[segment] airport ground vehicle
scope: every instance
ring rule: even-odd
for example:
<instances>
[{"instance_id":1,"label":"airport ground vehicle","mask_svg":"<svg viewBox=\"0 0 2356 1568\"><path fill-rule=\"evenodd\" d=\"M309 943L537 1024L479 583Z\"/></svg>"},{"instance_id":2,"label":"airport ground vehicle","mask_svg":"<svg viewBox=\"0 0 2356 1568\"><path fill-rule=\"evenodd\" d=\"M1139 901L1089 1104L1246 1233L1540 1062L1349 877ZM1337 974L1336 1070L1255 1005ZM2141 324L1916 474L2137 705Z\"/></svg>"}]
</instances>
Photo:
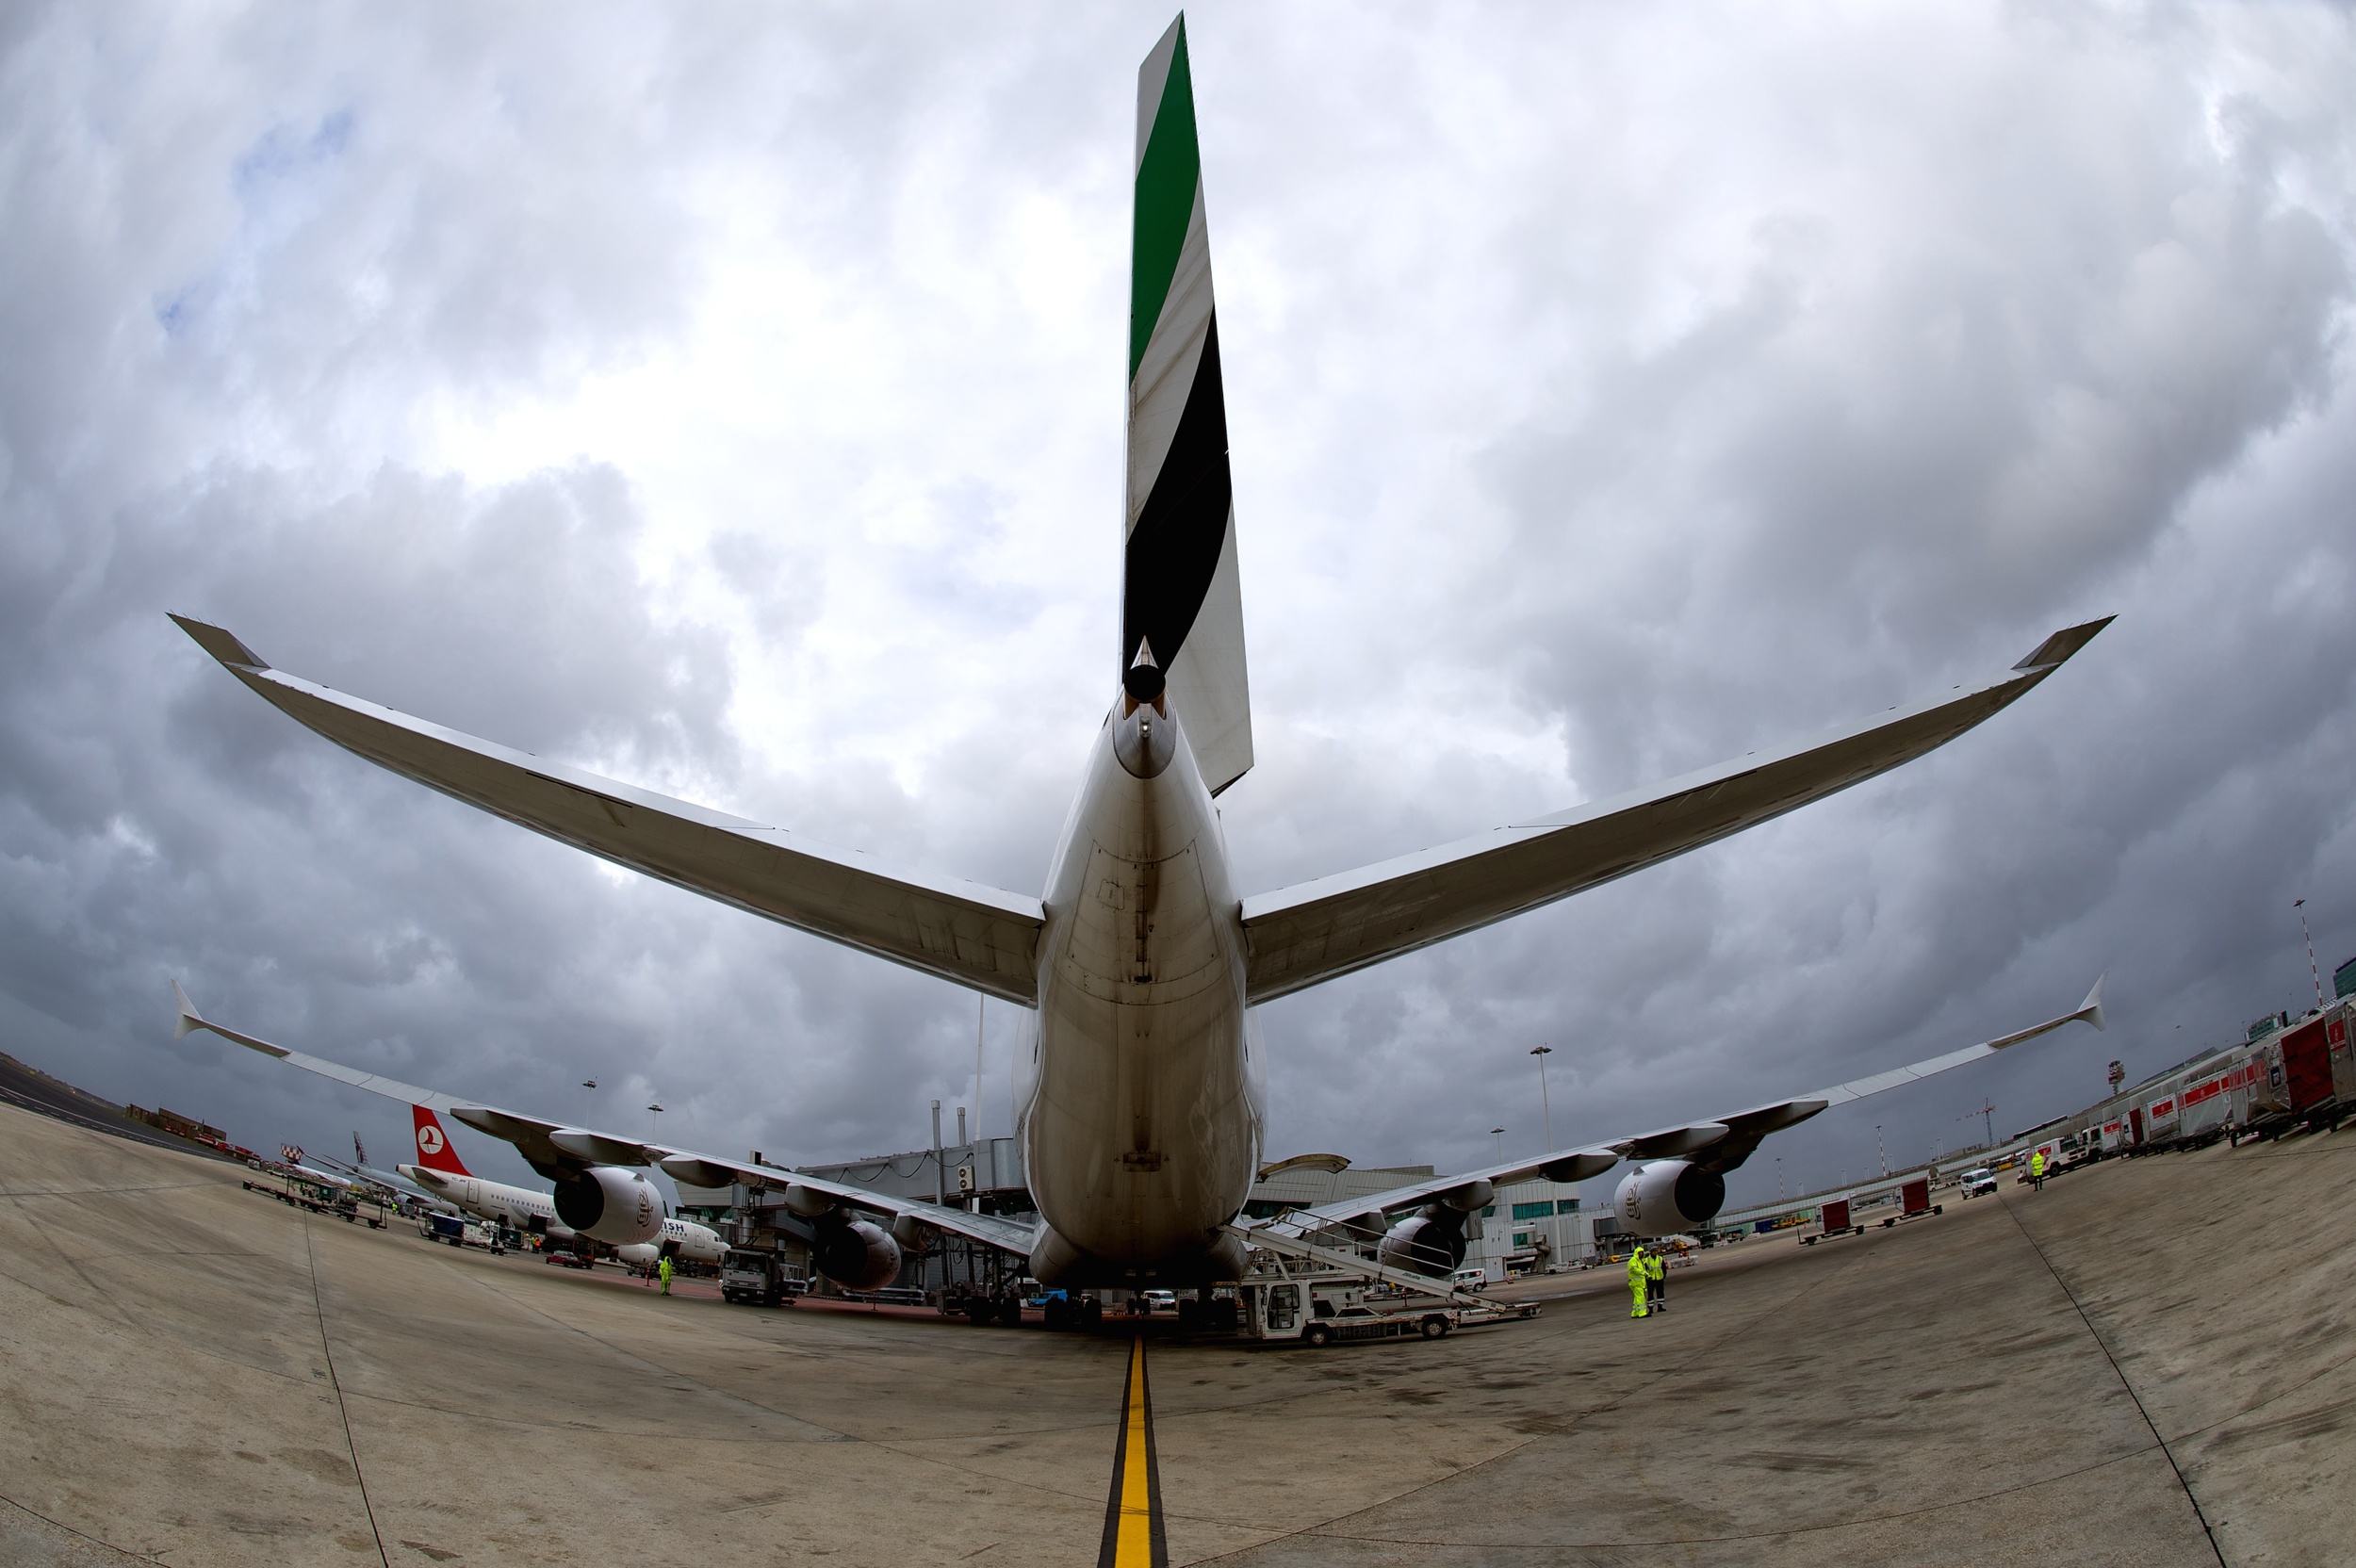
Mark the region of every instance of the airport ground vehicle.
<instances>
[{"instance_id":1,"label":"airport ground vehicle","mask_svg":"<svg viewBox=\"0 0 2356 1568\"><path fill-rule=\"evenodd\" d=\"M1473 1292L1485 1291L1489 1282L1486 1268L1481 1266L1468 1266L1456 1269L1450 1276L1450 1283L1458 1289Z\"/></svg>"},{"instance_id":2,"label":"airport ground vehicle","mask_svg":"<svg viewBox=\"0 0 2356 1568\"><path fill-rule=\"evenodd\" d=\"M720 1275L723 1298L729 1302L775 1307L789 1303L807 1290L807 1282L792 1275L776 1253L760 1250L729 1249L724 1256Z\"/></svg>"},{"instance_id":3,"label":"airport ground vehicle","mask_svg":"<svg viewBox=\"0 0 2356 1568\"><path fill-rule=\"evenodd\" d=\"M2065 1157L2064 1144L2075 1136L2084 1158L2198 1147L2227 1135L2270 1137L2301 1127L2331 1127L2356 1111L2356 1057L2351 1057L2356 998L2342 998L2299 1019L2275 1014L2251 1026L2251 1037L2166 1070L2058 1126L2046 1148L2050 1164Z\"/></svg>"},{"instance_id":4,"label":"airport ground vehicle","mask_svg":"<svg viewBox=\"0 0 2356 1568\"><path fill-rule=\"evenodd\" d=\"M1082 1293L1076 1297L1061 1287L1041 1291L1026 1304L1044 1308L1045 1327L1052 1331L1094 1327L1102 1323L1103 1312L1101 1300L1094 1293Z\"/></svg>"},{"instance_id":5,"label":"airport ground vehicle","mask_svg":"<svg viewBox=\"0 0 2356 1568\"><path fill-rule=\"evenodd\" d=\"M1338 1306L1320 1300L1313 1303L1317 1308L1331 1307L1331 1312L1320 1312L1303 1326L1300 1337L1302 1343L1317 1348L1340 1341L1389 1338L1416 1334L1425 1339L1442 1338L1455 1327L1455 1311L1436 1304L1388 1313L1363 1302Z\"/></svg>"},{"instance_id":6,"label":"airport ground vehicle","mask_svg":"<svg viewBox=\"0 0 2356 1568\"><path fill-rule=\"evenodd\" d=\"M928 1304L928 1297L924 1290L912 1287L895 1286L886 1286L865 1291L846 1291L843 1293L843 1299L863 1302L905 1306L923 1306Z\"/></svg>"},{"instance_id":7,"label":"airport ground vehicle","mask_svg":"<svg viewBox=\"0 0 2356 1568\"><path fill-rule=\"evenodd\" d=\"M1268 1341L1296 1341L1318 1348L1344 1340L1417 1336L1437 1340L1467 1321L1497 1321L1509 1316L1534 1316L1534 1305L1512 1309L1464 1308L1438 1296L1396 1291L1338 1268L1304 1267L1270 1256L1238 1287L1235 1327L1248 1338Z\"/></svg>"},{"instance_id":8,"label":"airport ground vehicle","mask_svg":"<svg viewBox=\"0 0 2356 1568\"><path fill-rule=\"evenodd\" d=\"M1803 1246L1814 1245L1818 1241L1841 1235L1864 1233L1865 1227L1854 1221L1850 1199L1825 1200L1820 1206L1820 1229L1818 1234L1800 1237Z\"/></svg>"},{"instance_id":9,"label":"airport ground vehicle","mask_svg":"<svg viewBox=\"0 0 2356 1568\"><path fill-rule=\"evenodd\" d=\"M1966 1199L1982 1195L1996 1195L1999 1189L1999 1184L1993 1171L1986 1168L1976 1168L1965 1172L1961 1179L1962 1196Z\"/></svg>"},{"instance_id":10,"label":"airport ground vehicle","mask_svg":"<svg viewBox=\"0 0 2356 1568\"><path fill-rule=\"evenodd\" d=\"M1178 1309L1178 1298L1173 1291L1166 1289L1149 1289L1141 1292L1141 1298L1145 1311L1149 1314L1167 1312L1175 1313Z\"/></svg>"},{"instance_id":11,"label":"airport ground vehicle","mask_svg":"<svg viewBox=\"0 0 2356 1568\"><path fill-rule=\"evenodd\" d=\"M1881 1221L1883 1228L1892 1228L1900 1222L1943 1213L1943 1206L1931 1201L1928 1177L1922 1177L1904 1182L1900 1188L1900 1214L1885 1217Z\"/></svg>"},{"instance_id":12,"label":"airport ground vehicle","mask_svg":"<svg viewBox=\"0 0 2356 1568\"><path fill-rule=\"evenodd\" d=\"M971 1282L954 1282L941 1292L938 1306L942 1316L964 1316L976 1327L995 1323L1007 1327L1023 1327L1025 1299L1018 1290L994 1293Z\"/></svg>"}]
</instances>

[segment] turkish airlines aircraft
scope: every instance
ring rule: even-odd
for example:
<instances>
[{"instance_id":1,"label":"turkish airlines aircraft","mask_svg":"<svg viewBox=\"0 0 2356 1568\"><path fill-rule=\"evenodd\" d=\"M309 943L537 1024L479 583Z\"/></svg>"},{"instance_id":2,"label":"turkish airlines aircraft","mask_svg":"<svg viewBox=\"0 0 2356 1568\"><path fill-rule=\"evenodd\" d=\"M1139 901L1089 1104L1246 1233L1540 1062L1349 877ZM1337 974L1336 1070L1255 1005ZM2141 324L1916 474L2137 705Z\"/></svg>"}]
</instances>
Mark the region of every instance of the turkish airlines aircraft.
<instances>
[{"instance_id":1,"label":"turkish airlines aircraft","mask_svg":"<svg viewBox=\"0 0 2356 1568\"><path fill-rule=\"evenodd\" d=\"M1140 69L1135 172L1121 639L1105 672L1112 695L1039 897L890 867L861 855L473 738L273 669L228 630L183 616L174 621L237 678L290 716L363 758L556 840L744 909L1017 1004L1024 1010L1017 1124L1041 1220L1036 1228L440 1098L429 1102L515 1146L564 1193L615 1163L656 1162L683 1182L783 1186L787 1206L819 1230L818 1267L854 1288L890 1279L902 1242L929 1226L1020 1251L1043 1282L1180 1285L1235 1279L1245 1262L1235 1219L1263 1155L1266 1065L1253 1006L1619 878L1873 777L1957 737L2028 693L2099 633L2106 619L2058 631L1993 679L1791 746L1294 887L1246 895L1235 883L1214 800L1252 767L1253 753L1222 372L1184 18L1163 36ZM1636 1151L1694 1152L1773 1129L1754 1119L1545 1157L1538 1168L1592 1173ZM370 1076L315 1058L278 1055L352 1083ZM1708 1182L1678 1194L1705 1207Z\"/></svg>"},{"instance_id":2,"label":"turkish airlines aircraft","mask_svg":"<svg viewBox=\"0 0 2356 1568\"><path fill-rule=\"evenodd\" d=\"M466 1169L433 1110L421 1104L412 1104L417 1162L398 1166L400 1173L421 1187L471 1213L518 1230L566 1239L580 1233L565 1224L552 1195L478 1178ZM726 1250L717 1233L705 1225L665 1215L659 1192L642 1177L629 1171L631 1202L614 1206L615 1222L600 1228L593 1224L590 1234L617 1245L628 1262L644 1263L664 1254L717 1265Z\"/></svg>"}]
</instances>

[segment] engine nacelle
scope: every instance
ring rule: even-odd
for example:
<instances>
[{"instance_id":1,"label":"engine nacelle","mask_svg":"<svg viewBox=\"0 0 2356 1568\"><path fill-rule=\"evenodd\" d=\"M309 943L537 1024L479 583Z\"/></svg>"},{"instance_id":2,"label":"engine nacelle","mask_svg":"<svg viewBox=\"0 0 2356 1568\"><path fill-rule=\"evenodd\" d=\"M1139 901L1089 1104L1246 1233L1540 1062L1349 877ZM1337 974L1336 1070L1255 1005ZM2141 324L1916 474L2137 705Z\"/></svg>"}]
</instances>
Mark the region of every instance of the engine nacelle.
<instances>
[{"instance_id":1,"label":"engine nacelle","mask_svg":"<svg viewBox=\"0 0 2356 1568\"><path fill-rule=\"evenodd\" d=\"M575 1178L556 1184L553 1201L560 1220L571 1230L617 1247L651 1241L661 1236L664 1207L658 1190L640 1173L617 1167L593 1167Z\"/></svg>"},{"instance_id":2,"label":"engine nacelle","mask_svg":"<svg viewBox=\"0 0 2356 1568\"><path fill-rule=\"evenodd\" d=\"M1434 1277L1446 1277L1461 1265L1468 1248L1464 1227L1466 1212L1446 1203L1433 1203L1397 1222L1383 1234L1379 1250L1380 1261L1387 1266Z\"/></svg>"},{"instance_id":3,"label":"engine nacelle","mask_svg":"<svg viewBox=\"0 0 2356 1568\"><path fill-rule=\"evenodd\" d=\"M811 1264L822 1274L850 1291L875 1290L890 1284L902 1268L902 1249L883 1228L865 1220L846 1220L819 1226L810 1249Z\"/></svg>"},{"instance_id":4,"label":"engine nacelle","mask_svg":"<svg viewBox=\"0 0 2356 1568\"><path fill-rule=\"evenodd\" d=\"M1657 1237L1687 1233L1709 1223L1722 1209L1726 1192L1724 1177L1685 1160L1652 1161L1623 1179L1616 1191L1615 1204L1623 1231L1639 1236Z\"/></svg>"}]
</instances>

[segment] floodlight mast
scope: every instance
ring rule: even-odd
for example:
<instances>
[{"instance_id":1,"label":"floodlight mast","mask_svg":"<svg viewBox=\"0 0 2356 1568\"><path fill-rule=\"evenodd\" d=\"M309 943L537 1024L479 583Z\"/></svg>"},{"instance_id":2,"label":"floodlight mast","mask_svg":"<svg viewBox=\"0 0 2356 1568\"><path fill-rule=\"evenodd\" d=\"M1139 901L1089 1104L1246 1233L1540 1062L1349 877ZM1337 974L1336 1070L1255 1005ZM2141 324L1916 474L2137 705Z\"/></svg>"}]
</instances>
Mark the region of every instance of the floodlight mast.
<instances>
[{"instance_id":1,"label":"floodlight mast","mask_svg":"<svg viewBox=\"0 0 2356 1568\"><path fill-rule=\"evenodd\" d=\"M1543 1129L1546 1148L1553 1149L1550 1121L1550 1107L1548 1103L1545 1058L1551 1054L1550 1045L1543 1044L1529 1053L1538 1059L1541 1079Z\"/></svg>"}]
</instances>

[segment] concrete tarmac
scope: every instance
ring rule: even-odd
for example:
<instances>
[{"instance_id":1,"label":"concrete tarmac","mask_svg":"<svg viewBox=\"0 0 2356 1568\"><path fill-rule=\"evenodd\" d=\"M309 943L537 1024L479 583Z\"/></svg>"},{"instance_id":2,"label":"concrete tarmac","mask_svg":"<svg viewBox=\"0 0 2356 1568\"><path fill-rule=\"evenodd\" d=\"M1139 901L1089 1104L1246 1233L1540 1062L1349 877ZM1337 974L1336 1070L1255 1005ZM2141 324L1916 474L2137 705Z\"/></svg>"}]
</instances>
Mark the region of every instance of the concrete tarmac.
<instances>
[{"instance_id":1,"label":"concrete tarmac","mask_svg":"<svg viewBox=\"0 0 2356 1568\"><path fill-rule=\"evenodd\" d=\"M2356 1130L2334 1135L2107 1165L1890 1231L1804 1249L1787 1238L1746 1241L1671 1276L1669 1313L1636 1322L1604 1274L1557 1276L1544 1317L1424 1341L1301 1349L1187 1342L1158 1321L1148 1346L1163 1537L1171 1563L1522 1564L2333 1563L2354 1557L2356 1383L2348 1332L2356 1270ZM1122 1420L1131 1340L971 1327L945 1319L743 1308L447 1246L303 1214L240 1189L237 1168L0 1107L0 1562L712 1564L1098 1561Z\"/></svg>"}]
</instances>

